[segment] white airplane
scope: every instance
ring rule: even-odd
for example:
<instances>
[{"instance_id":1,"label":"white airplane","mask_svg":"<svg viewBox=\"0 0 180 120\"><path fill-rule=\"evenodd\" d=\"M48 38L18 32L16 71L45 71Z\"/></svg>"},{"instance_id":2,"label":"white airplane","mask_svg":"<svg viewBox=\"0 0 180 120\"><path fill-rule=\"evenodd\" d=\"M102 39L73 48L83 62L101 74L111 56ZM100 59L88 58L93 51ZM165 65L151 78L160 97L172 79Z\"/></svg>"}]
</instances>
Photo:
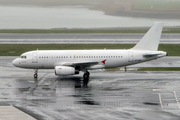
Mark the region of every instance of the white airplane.
<instances>
[{"instance_id":1,"label":"white airplane","mask_svg":"<svg viewBox=\"0 0 180 120\"><path fill-rule=\"evenodd\" d=\"M30 69L34 69L35 71L34 78L37 78L38 74L38 69L55 69L55 75L63 76L68 75L72 75L79 74L80 71L84 72L83 78L85 80L89 79L90 74L87 70L100 69L108 68L121 67L131 65L148 61L162 57L167 55L167 53L163 51L157 51L159 45L159 41L161 36L163 25L163 23L155 23L139 42L139 43L132 48L127 50L116 49L106 50L107 49L101 50L41 50L31 51L24 53L18 58L16 59L12 62L14 66L22 68Z\"/></svg>"}]
</instances>

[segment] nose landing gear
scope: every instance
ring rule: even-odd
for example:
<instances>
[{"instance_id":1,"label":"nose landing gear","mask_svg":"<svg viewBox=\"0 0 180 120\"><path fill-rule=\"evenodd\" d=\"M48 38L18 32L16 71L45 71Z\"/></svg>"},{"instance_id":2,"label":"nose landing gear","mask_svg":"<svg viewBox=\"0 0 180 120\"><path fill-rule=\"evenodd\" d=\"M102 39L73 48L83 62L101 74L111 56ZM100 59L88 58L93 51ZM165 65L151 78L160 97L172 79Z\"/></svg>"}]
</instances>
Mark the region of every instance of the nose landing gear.
<instances>
[{"instance_id":1,"label":"nose landing gear","mask_svg":"<svg viewBox=\"0 0 180 120\"><path fill-rule=\"evenodd\" d=\"M33 70L35 71L34 78L37 78L38 76L38 69Z\"/></svg>"}]
</instances>

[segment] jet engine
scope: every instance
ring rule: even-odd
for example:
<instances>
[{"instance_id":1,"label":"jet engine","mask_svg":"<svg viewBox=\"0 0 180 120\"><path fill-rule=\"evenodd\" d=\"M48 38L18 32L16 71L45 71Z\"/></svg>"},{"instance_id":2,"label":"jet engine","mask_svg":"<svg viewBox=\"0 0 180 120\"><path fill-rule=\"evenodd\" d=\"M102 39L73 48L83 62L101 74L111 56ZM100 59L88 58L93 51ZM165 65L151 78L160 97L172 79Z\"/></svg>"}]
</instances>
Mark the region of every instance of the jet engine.
<instances>
[{"instance_id":1,"label":"jet engine","mask_svg":"<svg viewBox=\"0 0 180 120\"><path fill-rule=\"evenodd\" d=\"M55 69L55 75L70 75L79 74L79 70L77 70L73 67L65 66L56 66Z\"/></svg>"}]
</instances>

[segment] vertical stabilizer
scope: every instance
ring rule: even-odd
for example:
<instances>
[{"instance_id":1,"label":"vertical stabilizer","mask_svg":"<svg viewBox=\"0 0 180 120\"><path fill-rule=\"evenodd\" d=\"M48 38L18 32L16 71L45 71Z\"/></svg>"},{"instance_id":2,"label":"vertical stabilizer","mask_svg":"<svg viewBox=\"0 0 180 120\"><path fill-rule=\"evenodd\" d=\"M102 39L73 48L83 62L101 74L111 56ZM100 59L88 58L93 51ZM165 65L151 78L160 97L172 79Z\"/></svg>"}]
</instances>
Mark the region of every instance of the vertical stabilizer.
<instances>
[{"instance_id":1,"label":"vertical stabilizer","mask_svg":"<svg viewBox=\"0 0 180 120\"><path fill-rule=\"evenodd\" d=\"M158 49L160 39L162 31L163 25L164 24L160 22L156 22L149 30L140 41L140 42L135 45L132 49L133 50L146 50L157 51Z\"/></svg>"}]
</instances>

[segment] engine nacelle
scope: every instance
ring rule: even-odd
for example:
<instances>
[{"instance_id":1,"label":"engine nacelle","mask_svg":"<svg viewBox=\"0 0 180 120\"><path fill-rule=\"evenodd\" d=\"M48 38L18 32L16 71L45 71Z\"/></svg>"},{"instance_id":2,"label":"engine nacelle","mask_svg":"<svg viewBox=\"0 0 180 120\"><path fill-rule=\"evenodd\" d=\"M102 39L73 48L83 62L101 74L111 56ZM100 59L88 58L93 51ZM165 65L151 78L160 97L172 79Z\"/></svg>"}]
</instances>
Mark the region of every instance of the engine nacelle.
<instances>
[{"instance_id":1,"label":"engine nacelle","mask_svg":"<svg viewBox=\"0 0 180 120\"><path fill-rule=\"evenodd\" d=\"M56 66L55 69L55 74L58 75L70 75L79 74L79 70L77 70L73 67L61 66Z\"/></svg>"}]
</instances>

